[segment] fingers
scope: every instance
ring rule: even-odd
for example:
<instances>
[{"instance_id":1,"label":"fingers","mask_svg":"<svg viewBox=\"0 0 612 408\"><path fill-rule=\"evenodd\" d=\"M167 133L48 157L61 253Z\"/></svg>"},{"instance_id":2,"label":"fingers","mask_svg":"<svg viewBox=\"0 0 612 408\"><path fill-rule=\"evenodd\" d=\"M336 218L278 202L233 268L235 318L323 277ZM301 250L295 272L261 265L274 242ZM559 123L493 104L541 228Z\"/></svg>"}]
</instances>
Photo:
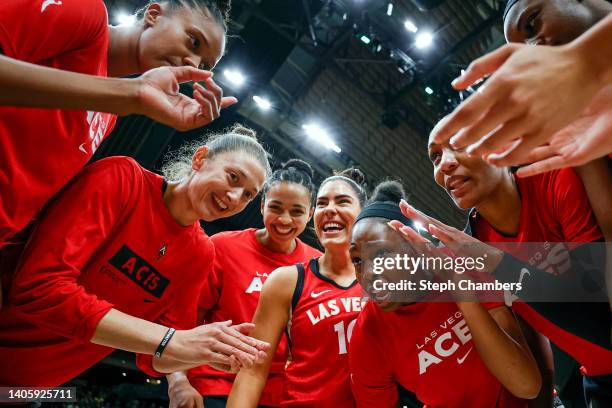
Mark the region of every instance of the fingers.
<instances>
[{"instance_id":1,"label":"fingers","mask_svg":"<svg viewBox=\"0 0 612 408\"><path fill-rule=\"evenodd\" d=\"M203 398L201 395L195 398L195 407L198 408L204 408Z\"/></svg>"},{"instance_id":2,"label":"fingers","mask_svg":"<svg viewBox=\"0 0 612 408\"><path fill-rule=\"evenodd\" d=\"M211 107L212 113L212 120L218 118L220 114L220 97L218 101L214 92L204 87L200 84L196 83L194 86L194 93L196 89L200 95L209 102ZM207 87L209 82L207 81Z\"/></svg>"},{"instance_id":3,"label":"fingers","mask_svg":"<svg viewBox=\"0 0 612 408\"><path fill-rule=\"evenodd\" d=\"M251 337L244 335L241 331L237 330L233 327L223 327L224 334L229 337L230 344L232 344L239 349L252 355L256 361L262 361L266 356L266 352L270 347L269 343L261 341ZM244 330L250 330L255 327L250 323L244 323L240 325L237 325Z\"/></svg>"},{"instance_id":4,"label":"fingers","mask_svg":"<svg viewBox=\"0 0 612 408\"><path fill-rule=\"evenodd\" d=\"M224 109L237 103L238 101L238 99L234 97L223 97L221 100L221 108Z\"/></svg>"},{"instance_id":5,"label":"fingers","mask_svg":"<svg viewBox=\"0 0 612 408\"><path fill-rule=\"evenodd\" d=\"M196 82L205 80L212 77L212 72L198 69L194 67L188 66L183 66L179 67L171 67L169 68L173 73L178 83L180 83L192 81Z\"/></svg>"},{"instance_id":6,"label":"fingers","mask_svg":"<svg viewBox=\"0 0 612 408\"><path fill-rule=\"evenodd\" d=\"M531 136L527 135L523 138L519 138L505 151L501 153L495 153L491 154L487 157L487 161L492 164L499 167L524 164L529 162L529 156L533 147L530 143L526 143L523 141Z\"/></svg>"},{"instance_id":7,"label":"fingers","mask_svg":"<svg viewBox=\"0 0 612 408\"><path fill-rule=\"evenodd\" d=\"M255 324L246 322L244 323L232 326L231 327L242 334L248 335L252 329L253 330L255 328Z\"/></svg>"},{"instance_id":8,"label":"fingers","mask_svg":"<svg viewBox=\"0 0 612 408\"><path fill-rule=\"evenodd\" d=\"M568 165L562 156L555 156L544 160L536 162L524 167L520 168L516 173L518 177L528 177L569 166Z\"/></svg>"},{"instance_id":9,"label":"fingers","mask_svg":"<svg viewBox=\"0 0 612 408\"><path fill-rule=\"evenodd\" d=\"M209 99L205 98L198 90L194 90L193 95L194 99L198 102L200 106L200 110L199 114L200 118L206 121L204 124L208 123L214 119L214 112L213 107Z\"/></svg>"},{"instance_id":10,"label":"fingers","mask_svg":"<svg viewBox=\"0 0 612 408\"><path fill-rule=\"evenodd\" d=\"M509 143L521 136L526 124L523 118L518 118L510 119L505 115L499 115L499 121L495 122L496 128L492 128L492 122L487 122L483 129L489 129L488 133L475 132L468 129L464 132L463 130L457 135L451 139L451 143L458 148L468 146L466 150L467 154L482 156L497 152L507 147Z\"/></svg>"},{"instance_id":11,"label":"fingers","mask_svg":"<svg viewBox=\"0 0 612 408\"><path fill-rule=\"evenodd\" d=\"M473 61L462 75L452 82L452 86L456 89L465 89L481 79L495 71L519 48L514 44L509 44L504 46L503 46L488 54Z\"/></svg>"}]
</instances>

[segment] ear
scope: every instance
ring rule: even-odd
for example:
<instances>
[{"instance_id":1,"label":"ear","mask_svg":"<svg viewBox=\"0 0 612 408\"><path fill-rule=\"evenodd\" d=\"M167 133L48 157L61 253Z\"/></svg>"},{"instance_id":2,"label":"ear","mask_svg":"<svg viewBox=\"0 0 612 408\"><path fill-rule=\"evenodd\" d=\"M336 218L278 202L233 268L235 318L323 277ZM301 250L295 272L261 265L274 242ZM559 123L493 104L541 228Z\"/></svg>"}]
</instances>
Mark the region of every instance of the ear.
<instances>
[{"instance_id":1,"label":"ear","mask_svg":"<svg viewBox=\"0 0 612 408\"><path fill-rule=\"evenodd\" d=\"M144 14L144 23L145 27L152 27L156 24L158 17L162 15L162 8L160 3L151 3L147 8Z\"/></svg>"},{"instance_id":2,"label":"ear","mask_svg":"<svg viewBox=\"0 0 612 408\"><path fill-rule=\"evenodd\" d=\"M265 202L265 196L263 193L262 196L260 204L260 211L263 217Z\"/></svg>"},{"instance_id":3,"label":"ear","mask_svg":"<svg viewBox=\"0 0 612 408\"><path fill-rule=\"evenodd\" d=\"M205 146L200 146L197 150L192 159L192 169L196 171L200 170L204 164L204 163L208 158L209 149Z\"/></svg>"}]
</instances>

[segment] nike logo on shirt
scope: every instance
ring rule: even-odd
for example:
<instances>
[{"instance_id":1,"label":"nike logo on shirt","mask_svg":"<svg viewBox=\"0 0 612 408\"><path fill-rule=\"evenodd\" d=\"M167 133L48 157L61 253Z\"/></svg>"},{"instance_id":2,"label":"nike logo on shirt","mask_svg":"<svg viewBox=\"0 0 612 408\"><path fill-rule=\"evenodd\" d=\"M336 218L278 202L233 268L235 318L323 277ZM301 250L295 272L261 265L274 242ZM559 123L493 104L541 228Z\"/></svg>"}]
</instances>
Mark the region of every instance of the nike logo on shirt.
<instances>
[{"instance_id":1,"label":"nike logo on shirt","mask_svg":"<svg viewBox=\"0 0 612 408\"><path fill-rule=\"evenodd\" d=\"M462 364L470 353L472 351L473 347L471 347L466 353L463 357L459 358L457 358L457 362L458 364Z\"/></svg>"},{"instance_id":2,"label":"nike logo on shirt","mask_svg":"<svg viewBox=\"0 0 612 408\"><path fill-rule=\"evenodd\" d=\"M320 296L325 293L332 291L330 290L324 290L322 291L317 293L313 291L311 292L311 296L312 298L316 298Z\"/></svg>"},{"instance_id":3,"label":"nike logo on shirt","mask_svg":"<svg viewBox=\"0 0 612 408\"><path fill-rule=\"evenodd\" d=\"M49 5L62 5L62 1L52 0L44 0L41 6L41 13L43 13Z\"/></svg>"}]
</instances>

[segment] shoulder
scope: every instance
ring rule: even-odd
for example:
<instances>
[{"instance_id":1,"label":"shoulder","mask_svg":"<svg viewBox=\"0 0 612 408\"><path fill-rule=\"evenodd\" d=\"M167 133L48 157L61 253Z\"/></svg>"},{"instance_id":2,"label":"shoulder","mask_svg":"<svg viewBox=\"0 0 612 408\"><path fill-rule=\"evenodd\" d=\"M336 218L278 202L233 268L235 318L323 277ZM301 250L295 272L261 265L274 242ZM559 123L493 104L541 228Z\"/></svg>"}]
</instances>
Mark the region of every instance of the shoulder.
<instances>
[{"instance_id":1,"label":"shoulder","mask_svg":"<svg viewBox=\"0 0 612 408\"><path fill-rule=\"evenodd\" d=\"M281 299L290 301L296 286L298 278L298 271L295 265L285 266L278 268L271 273L264 284L262 291L262 296L272 296L281 298Z\"/></svg>"},{"instance_id":2,"label":"shoulder","mask_svg":"<svg viewBox=\"0 0 612 408\"><path fill-rule=\"evenodd\" d=\"M214 243L216 248L220 249L226 246L234 244L235 245L238 241L242 242L248 239L252 232L251 228L245 230L225 231L217 233L211 236L211 239Z\"/></svg>"},{"instance_id":3,"label":"shoulder","mask_svg":"<svg viewBox=\"0 0 612 408\"><path fill-rule=\"evenodd\" d=\"M76 179L86 179L93 182L101 188L108 187L117 187L123 185L132 185L132 187L136 187L133 183L137 180L141 180L145 177L145 173L149 173L143 168L133 159L129 157L118 156L101 159L87 166L79 172Z\"/></svg>"}]
</instances>

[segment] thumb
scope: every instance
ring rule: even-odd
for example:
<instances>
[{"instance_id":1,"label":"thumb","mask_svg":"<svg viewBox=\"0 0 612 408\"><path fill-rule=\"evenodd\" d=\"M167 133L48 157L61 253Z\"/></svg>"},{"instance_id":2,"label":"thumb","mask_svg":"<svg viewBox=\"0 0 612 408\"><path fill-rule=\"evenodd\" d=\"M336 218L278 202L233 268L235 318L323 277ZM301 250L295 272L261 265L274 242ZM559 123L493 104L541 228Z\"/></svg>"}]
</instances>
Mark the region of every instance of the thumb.
<instances>
[{"instance_id":1,"label":"thumb","mask_svg":"<svg viewBox=\"0 0 612 408\"><path fill-rule=\"evenodd\" d=\"M238 99L230 96L231 97L224 97L221 99L221 103L220 107L223 109L233 105L237 103L238 101Z\"/></svg>"}]
</instances>

